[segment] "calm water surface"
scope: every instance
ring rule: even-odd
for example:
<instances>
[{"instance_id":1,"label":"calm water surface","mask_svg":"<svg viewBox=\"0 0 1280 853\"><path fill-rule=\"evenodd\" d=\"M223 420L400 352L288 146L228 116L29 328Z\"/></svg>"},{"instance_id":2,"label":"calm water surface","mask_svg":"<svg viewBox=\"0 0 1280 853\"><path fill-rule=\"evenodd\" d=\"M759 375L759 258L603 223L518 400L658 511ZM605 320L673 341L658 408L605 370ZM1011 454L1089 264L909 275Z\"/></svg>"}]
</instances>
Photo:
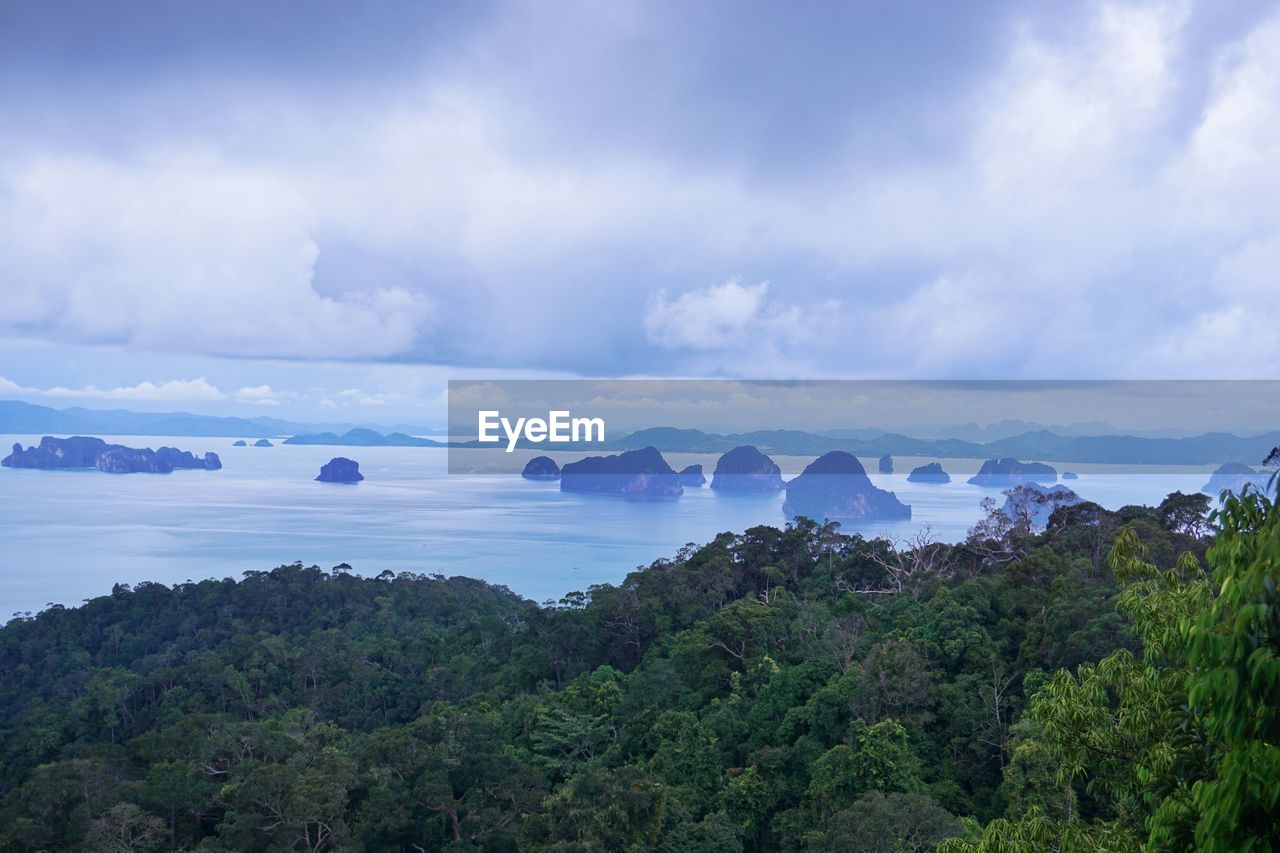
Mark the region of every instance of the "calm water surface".
<instances>
[{"instance_id":1,"label":"calm water surface","mask_svg":"<svg viewBox=\"0 0 1280 853\"><path fill-rule=\"evenodd\" d=\"M706 488L688 489L680 499L652 502L560 493L557 484L528 482L509 475L447 475L446 451L426 448L232 447L234 438L106 437L110 441L135 446L174 446L195 452L216 451L225 463L222 471L180 471L165 475L0 469L0 621L16 612L37 611L54 602L70 605L109 592L114 582L172 582L229 577L298 560L327 568L346 561L360 574L375 575L384 570L467 575L500 584L540 602L597 583L616 583L635 567L672 554L682 545L760 524L782 525L782 495L725 497ZM957 542L980 516L980 498L1000 493L965 484L981 460L941 460L954 482L941 487L907 483L910 468L931 460L897 457L893 475L876 474L874 459L862 459L874 482L913 507L912 522L872 523L855 529L867 535L907 536L927 522L938 539ZM1081 479L1065 483L1086 498L1113 509L1128 503L1154 503L1173 490L1198 491L1214 466L1126 468L1054 463L1059 470L1076 470ZM356 485L321 484L313 480L322 464L338 454L356 459L367 479ZM700 461L710 477L715 455L667 454L674 468ZM775 457L786 478L798 474L811 457ZM14 441L32 445L40 436L6 436L3 455ZM582 454L562 454L561 464Z\"/></svg>"}]
</instances>

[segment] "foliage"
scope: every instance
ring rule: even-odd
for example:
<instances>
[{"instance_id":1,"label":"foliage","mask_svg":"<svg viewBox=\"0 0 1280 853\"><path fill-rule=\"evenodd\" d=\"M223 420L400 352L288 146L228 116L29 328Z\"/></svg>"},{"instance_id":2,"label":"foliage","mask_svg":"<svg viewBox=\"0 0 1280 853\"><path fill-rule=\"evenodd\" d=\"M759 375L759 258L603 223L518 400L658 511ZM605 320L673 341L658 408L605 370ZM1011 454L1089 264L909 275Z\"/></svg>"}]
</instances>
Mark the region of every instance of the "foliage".
<instances>
[{"instance_id":1,"label":"foliage","mask_svg":"<svg viewBox=\"0 0 1280 853\"><path fill-rule=\"evenodd\" d=\"M1205 565L1186 553L1168 570L1146 562L1147 550L1132 527L1119 532L1112 551L1111 566L1126 584L1117 605L1131 620L1142 651L1118 650L1097 663L1059 672L1031 698L1028 717L1032 724L1015 750L1017 760L1006 775L1009 782L1034 780L1037 791L1023 813L989 824L978 839L949 841L948 850L1051 849L1269 851L1280 847L1280 558L1280 514L1273 499L1251 488L1228 498L1208 520L1219 528ZM1200 504L1175 493L1157 510L1164 524L1183 533L1195 527L1168 507ZM1061 789L1063 808L1044 795L1055 783ZM1092 805L1092 816L1075 811L1076 795Z\"/></svg>"},{"instance_id":2,"label":"foliage","mask_svg":"<svg viewBox=\"0 0 1280 853\"><path fill-rule=\"evenodd\" d=\"M758 527L687 548L625 577L540 606L477 580L387 572L373 579L297 565L196 584L123 586L76 609L54 608L0 628L0 850L662 850L666 851L1123 849L1195 845L1209 849L1266 849L1276 838L1278 700L1275 508L1256 493L1230 502L1212 520L1198 513L1199 500L1173 495L1160 508L1077 506L1056 511L1043 533L992 517L961 544L869 540L802 519L784 529Z\"/></svg>"}]
</instances>

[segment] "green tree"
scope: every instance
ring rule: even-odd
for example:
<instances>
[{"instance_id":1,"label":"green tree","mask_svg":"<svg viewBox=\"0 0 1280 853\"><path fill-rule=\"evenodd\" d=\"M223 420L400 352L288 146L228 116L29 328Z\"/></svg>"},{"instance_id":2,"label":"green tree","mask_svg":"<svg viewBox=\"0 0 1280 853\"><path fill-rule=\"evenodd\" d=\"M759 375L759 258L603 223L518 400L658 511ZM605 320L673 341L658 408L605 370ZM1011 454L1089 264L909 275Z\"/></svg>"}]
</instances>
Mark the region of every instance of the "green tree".
<instances>
[{"instance_id":1,"label":"green tree","mask_svg":"<svg viewBox=\"0 0 1280 853\"><path fill-rule=\"evenodd\" d=\"M1209 553L1217 593L1206 608L1180 625L1190 669L1188 682L1190 705L1215 749L1210 772L1190 788L1197 819L1195 830L1196 847L1207 851L1266 850L1280 847L1280 514L1275 503L1260 493L1250 492L1226 502L1216 518L1223 531Z\"/></svg>"},{"instance_id":2,"label":"green tree","mask_svg":"<svg viewBox=\"0 0 1280 853\"><path fill-rule=\"evenodd\" d=\"M500 716L490 711L465 709L442 705L426 716L407 725L388 728L374 733L365 746L363 758L375 781L361 823L379 845L397 844L430 848L446 842L486 843L496 838L514 836L522 817L535 809L543 794L540 773L523 766L510 754Z\"/></svg>"},{"instance_id":3,"label":"green tree","mask_svg":"<svg viewBox=\"0 0 1280 853\"><path fill-rule=\"evenodd\" d=\"M1143 647L1141 656L1119 650L1097 664L1059 673L1032 699L1031 714L1040 730L1021 747L1034 753L1037 766L1054 766L1059 784L1083 785L1097 811L1090 817L1060 811L1053 818L1035 803L1016 821L993 821L977 841L951 843L949 850L999 850L1050 844L1050 838L1069 839L1083 849L1128 849L1271 850L1280 848L1280 563L1280 515L1273 500L1252 489L1228 498L1214 519L1220 530L1208 553L1209 573L1191 555L1184 555L1173 569L1161 570L1144 561L1146 551L1131 528L1121 532L1112 554L1113 569L1128 582L1118 605L1130 618Z\"/></svg>"},{"instance_id":4,"label":"green tree","mask_svg":"<svg viewBox=\"0 0 1280 853\"><path fill-rule=\"evenodd\" d=\"M1176 491L1166 496L1157 509L1157 514L1162 525L1169 529L1198 538L1206 532L1211 503L1208 495L1201 493L1185 494L1180 491Z\"/></svg>"},{"instance_id":5,"label":"green tree","mask_svg":"<svg viewBox=\"0 0 1280 853\"><path fill-rule=\"evenodd\" d=\"M551 851L639 851L654 848L661 836L668 807L668 791L663 785L636 768L624 767L611 770L590 766L574 777L558 792L545 800L543 813L526 821L524 839L529 849Z\"/></svg>"},{"instance_id":6,"label":"green tree","mask_svg":"<svg viewBox=\"0 0 1280 853\"><path fill-rule=\"evenodd\" d=\"M944 840L961 834L961 824L953 815L926 795L872 791L861 797L848 808L836 813L814 830L805 835L808 848L814 851L850 850L860 853L921 853L934 850Z\"/></svg>"},{"instance_id":7,"label":"green tree","mask_svg":"<svg viewBox=\"0 0 1280 853\"><path fill-rule=\"evenodd\" d=\"M167 833L164 820L147 813L132 803L118 803L110 808L102 815L90 821L85 837L86 849L108 853L139 853L161 849L165 844Z\"/></svg>"},{"instance_id":8,"label":"green tree","mask_svg":"<svg viewBox=\"0 0 1280 853\"><path fill-rule=\"evenodd\" d=\"M923 787L919 775L921 763L908 744L906 730L895 720L889 719L867 727L859 721L856 725L852 745L840 744L827 751L814 764L807 795L828 815L846 807L868 791L893 792L919 792Z\"/></svg>"}]
</instances>

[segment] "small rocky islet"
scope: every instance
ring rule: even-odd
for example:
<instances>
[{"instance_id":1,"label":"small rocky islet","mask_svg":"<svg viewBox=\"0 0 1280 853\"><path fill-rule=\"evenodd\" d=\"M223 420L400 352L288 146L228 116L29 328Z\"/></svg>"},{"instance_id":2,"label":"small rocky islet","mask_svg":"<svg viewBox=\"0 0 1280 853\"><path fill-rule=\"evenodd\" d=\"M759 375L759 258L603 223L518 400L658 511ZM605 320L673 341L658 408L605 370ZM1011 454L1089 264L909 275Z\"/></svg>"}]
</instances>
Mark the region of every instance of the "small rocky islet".
<instances>
[{"instance_id":1,"label":"small rocky islet","mask_svg":"<svg viewBox=\"0 0 1280 853\"><path fill-rule=\"evenodd\" d=\"M525 466L521 475L524 479L539 481L551 481L558 480L561 475L561 469L554 460L547 456L535 456Z\"/></svg>"},{"instance_id":2,"label":"small rocky islet","mask_svg":"<svg viewBox=\"0 0 1280 853\"><path fill-rule=\"evenodd\" d=\"M907 477L908 481L913 483L934 484L946 484L951 482L951 477L937 461L914 468Z\"/></svg>"},{"instance_id":3,"label":"small rocky islet","mask_svg":"<svg viewBox=\"0 0 1280 853\"><path fill-rule=\"evenodd\" d=\"M707 483L701 464L692 464L681 470L678 474L678 478L682 486L689 487L701 487Z\"/></svg>"},{"instance_id":4,"label":"small rocky islet","mask_svg":"<svg viewBox=\"0 0 1280 853\"><path fill-rule=\"evenodd\" d=\"M712 490L731 492L754 493L780 491L785 488L780 467L767 455L754 446L744 445L724 453L717 462L711 485Z\"/></svg>"},{"instance_id":5,"label":"small rocky islet","mask_svg":"<svg viewBox=\"0 0 1280 853\"><path fill-rule=\"evenodd\" d=\"M856 457L844 451L830 451L808 465L800 475L787 483L787 496L783 509L788 519L802 516L820 521L906 520L911 518L911 507L899 501L894 493L874 486Z\"/></svg>"},{"instance_id":6,"label":"small rocky islet","mask_svg":"<svg viewBox=\"0 0 1280 853\"><path fill-rule=\"evenodd\" d=\"M365 480L359 469L358 462L345 457L335 457L321 467L320 474L314 479L318 482L350 484L356 483Z\"/></svg>"}]
</instances>

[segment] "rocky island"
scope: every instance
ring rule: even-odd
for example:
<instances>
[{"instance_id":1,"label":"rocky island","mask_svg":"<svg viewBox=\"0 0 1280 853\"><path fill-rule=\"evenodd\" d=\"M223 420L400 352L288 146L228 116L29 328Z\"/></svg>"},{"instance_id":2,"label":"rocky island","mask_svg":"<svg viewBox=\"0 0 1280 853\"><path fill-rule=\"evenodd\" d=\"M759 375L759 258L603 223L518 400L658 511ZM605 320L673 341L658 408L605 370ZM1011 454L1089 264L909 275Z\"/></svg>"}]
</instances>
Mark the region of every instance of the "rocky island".
<instances>
[{"instance_id":1,"label":"rocky island","mask_svg":"<svg viewBox=\"0 0 1280 853\"><path fill-rule=\"evenodd\" d=\"M885 474L889 474L893 473L893 460L891 455L886 454L880 457L878 461L878 467L879 473Z\"/></svg>"},{"instance_id":2,"label":"rocky island","mask_svg":"<svg viewBox=\"0 0 1280 853\"><path fill-rule=\"evenodd\" d=\"M683 488L676 473L653 446L609 456L592 456L567 464L561 469L560 486L562 491L608 494L637 498L673 497L683 493Z\"/></svg>"},{"instance_id":3,"label":"rocky island","mask_svg":"<svg viewBox=\"0 0 1280 853\"><path fill-rule=\"evenodd\" d=\"M1061 475L1061 479L1066 480L1078 480L1078 474L1074 472L1068 471L1064 471Z\"/></svg>"},{"instance_id":4,"label":"rocky island","mask_svg":"<svg viewBox=\"0 0 1280 853\"><path fill-rule=\"evenodd\" d=\"M768 456L758 450L755 446L745 445L733 449L723 454L718 460L711 484L711 489L729 492L772 492L781 490L785 487L779 466Z\"/></svg>"},{"instance_id":5,"label":"rocky island","mask_svg":"<svg viewBox=\"0 0 1280 853\"><path fill-rule=\"evenodd\" d=\"M350 484L359 482L365 479L359 470L359 465L356 461L343 457L336 457L323 465L319 474L314 480L321 482Z\"/></svg>"},{"instance_id":6,"label":"rocky island","mask_svg":"<svg viewBox=\"0 0 1280 853\"><path fill-rule=\"evenodd\" d=\"M946 484L951 482L951 478L938 461L914 468L907 477L909 482L929 484Z\"/></svg>"},{"instance_id":7,"label":"rocky island","mask_svg":"<svg viewBox=\"0 0 1280 853\"><path fill-rule=\"evenodd\" d=\"M170 447L162 447L154 451L149 448L139 449L108 443L99 438L78 436L67 438L44 436L39 445L23 449L21 444L15 443L11 455L0 461L0 465L15 468L40 469L64 469L91 468L110 473L169 473L176 469L219 470L222 466L217 454L210 452L198 458L189 452Z\"/></svg>"},{"instance_id":8,"label":"rocky island","mask_svg":"<svg viewBox=\"0 0 1280 853\"><path fill-rule=\"evenodd\" d=\"M1242 463L1234 462L1223 464L1213 472L1201 491L1217 497L1224 490L1230 491L1238 495L1242 492L1245 486L1251 484L1260 490L1265 489L1270 477L1270 473L1263 471L1258 471Z\"/></svg>"},{"instance_id":9,"label":"rocky island","mask_svg":"<svg viewBox=\"0 0 1280 853\"><path fill-rule=\"evenodd\" d=\"M273 443L269 440L265 438L262 438L254 442L253 447L274 447Z\"/></svg>"},{"instance_id":10,"label":"rocky island","mask_svg":"<svg viewBox=\"0 0 1280 853\"><path fill-rule=\"evenodd\" d=\"M786 485L787 497L782 509L788 518L803 516L819 521L828 520L843 521L911 519L911 508L899 501L894 493L874 487L857 457L843 451L833 451L823 455L806 467L802 473Z\"/></svg>"},{"instance_id":11,"label":"rocky island","mask_svg":"<svg viewBox=\"0 0 1280 853\"><path fill-rule=\"evenodd\" d=\"M1031 483L1054 483L1057 479L1057 471L1051 466L1036 462L1023 462L1011 457L998 458L985 461L978 474L968 480L969 484L987 488L1007 489Z\"/></svg>"},{"instance_id":12,"label":"rocky island","mask_svg":"<svg viewBox=\"0 0 1280 853\"><path fill-rule=\"evenodd\" d=\"M561 469L549 456L537 456L529 460L522 472L521 476L525 479L539 481L551 481L558 480L561 476Z\"/></svg>"},{"instance_id":13,"label":"rocky island","mask_svg":"<svg viewBox=\"0 0 1280 853\"><path fill-rule=\"evenodd\" d=\"M692 464L681 470L678 475L678 479L682 486L689 487L700 487L706 484L707 481L701 464Z\"/></svg>"},{"instance_id":14,"label":"rocky island","mask_svg":"<svg viewBox=\"0 0 1280 853\"><path fill-rule=\"evenodd\" d=\"M233 447L247 447L248 443L242 439L233 442Z\"/></svg>"}]
</instances>

